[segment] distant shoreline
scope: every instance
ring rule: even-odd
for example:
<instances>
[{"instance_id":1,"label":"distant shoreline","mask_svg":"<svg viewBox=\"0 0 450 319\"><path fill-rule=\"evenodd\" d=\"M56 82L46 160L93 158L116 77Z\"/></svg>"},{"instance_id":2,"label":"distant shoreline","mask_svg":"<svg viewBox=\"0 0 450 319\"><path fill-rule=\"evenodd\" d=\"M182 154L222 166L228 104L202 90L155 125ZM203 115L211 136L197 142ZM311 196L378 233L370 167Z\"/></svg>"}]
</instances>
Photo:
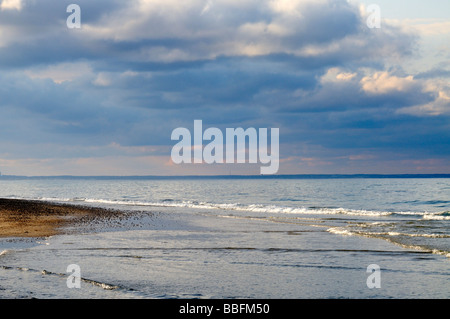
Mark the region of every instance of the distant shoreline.
<instances>
[{"instance_id":1,"label":"distant shoreline","mask_svg":"<svg viewBox=\"0 0 450 319\"><path fill-rule=\"evenodd\" d=\"M51 179L77 179L84 180L88 179L119 180L178 180L201 179L371 179L400 178L404 179L411 178L450 178L450 174L294 174L290 175L186 175L170 176L156 175L134 176L84 176L68 175L46 176L31 176L9 175L0 175L0 180L28 180Z\"/></svg>"}]
</instances>

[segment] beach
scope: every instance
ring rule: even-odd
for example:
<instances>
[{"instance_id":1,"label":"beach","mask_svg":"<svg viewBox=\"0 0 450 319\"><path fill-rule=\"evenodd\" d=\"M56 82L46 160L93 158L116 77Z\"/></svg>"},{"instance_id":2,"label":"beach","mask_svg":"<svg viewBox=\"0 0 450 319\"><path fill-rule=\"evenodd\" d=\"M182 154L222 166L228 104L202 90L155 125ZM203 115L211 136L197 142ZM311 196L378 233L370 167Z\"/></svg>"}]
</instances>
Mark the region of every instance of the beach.
<instances>
[{"instance_id":1,"label":"beach","mask_svg":"<svg viewBox=\"0 0 450 319\"><path fill-rule=\"evenodd\" d=\"M388 299L432 298L445 299L450 296L448 213L444 196L449 188L448 180L382 180L378 179L340 180L166 180L121 180L68 180L5 181L0 183L9 192L1 194L0 207L3 229L0 239L0 298L75 299L283 299ZM69 288L67 281L72 274L68 266L79 266L81 284L80 288ZM379 266L379 282L372 282L373 265Z\"/></svg>"},{"instance_id":2,"label":"beach","mask_svg":"<svg viewBox=\"0 0 450 319\"><path fill-rule=\"evenodd\" d=\"M124 215L119 212L114 210L91 207L52 203L40 201L0 198L0 237L47 237L64 233L67 227L78 225L95 223L100 219L108 220L110 221L116 219Z\"/></svg>"}]
</instances>

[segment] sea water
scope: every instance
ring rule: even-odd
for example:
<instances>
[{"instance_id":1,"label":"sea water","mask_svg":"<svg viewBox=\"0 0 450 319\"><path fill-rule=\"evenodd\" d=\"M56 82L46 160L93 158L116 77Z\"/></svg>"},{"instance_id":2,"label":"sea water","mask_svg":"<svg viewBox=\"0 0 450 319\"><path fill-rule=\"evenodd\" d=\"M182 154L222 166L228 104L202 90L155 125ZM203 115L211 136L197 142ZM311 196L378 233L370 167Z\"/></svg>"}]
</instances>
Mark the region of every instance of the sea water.
<instances>
[{"instance_id":1,"label":"sea water","mask_svg":"<svg viewBox=\"0 0 450 319\"><path fill-rule=\"evenodd\" d=\"M68 229L67 234L43 238L1 238L0 243L0 298L314 298L450 298L450 179L446 178L195 178L67 178L0 179L0 197L29 199L119 209L125 213L119 224L109 221ZM79 286L70 288L69 281L74 279L68 265L79 266ZM370 286L371 264L379 267L377 287Z\"/></svg>"}]
</instances>

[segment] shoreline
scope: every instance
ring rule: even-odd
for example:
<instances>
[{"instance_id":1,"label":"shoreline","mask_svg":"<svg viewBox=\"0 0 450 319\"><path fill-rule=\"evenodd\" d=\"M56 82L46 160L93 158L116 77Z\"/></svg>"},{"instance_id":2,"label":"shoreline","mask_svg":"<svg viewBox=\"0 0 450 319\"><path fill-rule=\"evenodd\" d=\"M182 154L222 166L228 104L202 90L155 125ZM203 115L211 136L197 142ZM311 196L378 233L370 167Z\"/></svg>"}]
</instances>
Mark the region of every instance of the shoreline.
<instances>
[{"instance_id":1,"label":"shoreline","mask_svg":"<svg viewBox=\"0 0 450 319\"><path fill-rule=\"evenodd\" d=\"M125 212L103 208L57 203L34 200L0 198L0 238L11 237L47 237L68 232L65 228L76 224L91 223L103 219L119 218Z\"/></svg>"},{"instance_id":2,"label":"shoreline","mask_svg":"<svg viewBox=\"0 0 450 319\"><path fill-rule=\"evenodd\" d=\"M31 227L33 219L49 228L39 234L47 235L57 233L63 236L51 236L44 245L37 245L23 253L16 254L16 248L28 247L5 241L4 254L2 254L0 298L98 298L102 299L121 298L133 299L142 298L157 299L180 298L186 299L235 298L325 299L354 298L447 298L449 290L445 284L448 274L448 261L441 256L403 248L381 239L353 236L338 236L308 223L278 223L266 219L244 218L224 218L220 216L194 213L190 211L168 208L148 216L140 211L118 210L32 200L0 199L0 218L32 215L24 224ZM68 266L74 264L80 267L83 280L82 289L68 289L60 277L69 276L71 272L65 273ZM366 284L369 277L368 266L374 264L380 267L381 289L372 289ZM111 223L122 226L114 231L96 231L107 229ZM32 237L32 233L23 233L24 228L17 228L21 237ZM86 284L96 282L118 289L106 289L101 285ZM45 221L48 216L55 218L55 225Z\"/></svg>"}]
</instances>

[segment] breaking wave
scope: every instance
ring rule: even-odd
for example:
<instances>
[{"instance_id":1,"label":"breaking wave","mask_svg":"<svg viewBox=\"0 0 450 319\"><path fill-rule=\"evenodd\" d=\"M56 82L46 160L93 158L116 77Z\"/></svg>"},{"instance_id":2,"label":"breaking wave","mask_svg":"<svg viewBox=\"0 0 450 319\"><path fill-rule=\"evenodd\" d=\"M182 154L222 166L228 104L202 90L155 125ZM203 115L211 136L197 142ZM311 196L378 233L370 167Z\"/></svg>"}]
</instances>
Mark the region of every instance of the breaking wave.
<instances>
[{"instance_id":1,"label":"breaking wave","mask_svg":"<svg viewBox=\"0 0 450 319\"><path fill-rule=\"evenodd\" d=\"M40 197L36 200L56 202L62 202L80 204L87 203L85 204L111 205L121 207L132 206L155 207L163 207L186 208L216 210L239 211L259 213L280 214L320 215L346 215L372 217L397 215L421 217L426 220L450 220L450 212L434 212L394 211L387 211L323 207L295 207L274 205L256 204L226 203L214 203L188 200L184 201L177 201L173 199L164 199L157 201L116 200L106 199L84 198L77 197L75 198L52 198Z\"/></svg>"}]
</instances>

